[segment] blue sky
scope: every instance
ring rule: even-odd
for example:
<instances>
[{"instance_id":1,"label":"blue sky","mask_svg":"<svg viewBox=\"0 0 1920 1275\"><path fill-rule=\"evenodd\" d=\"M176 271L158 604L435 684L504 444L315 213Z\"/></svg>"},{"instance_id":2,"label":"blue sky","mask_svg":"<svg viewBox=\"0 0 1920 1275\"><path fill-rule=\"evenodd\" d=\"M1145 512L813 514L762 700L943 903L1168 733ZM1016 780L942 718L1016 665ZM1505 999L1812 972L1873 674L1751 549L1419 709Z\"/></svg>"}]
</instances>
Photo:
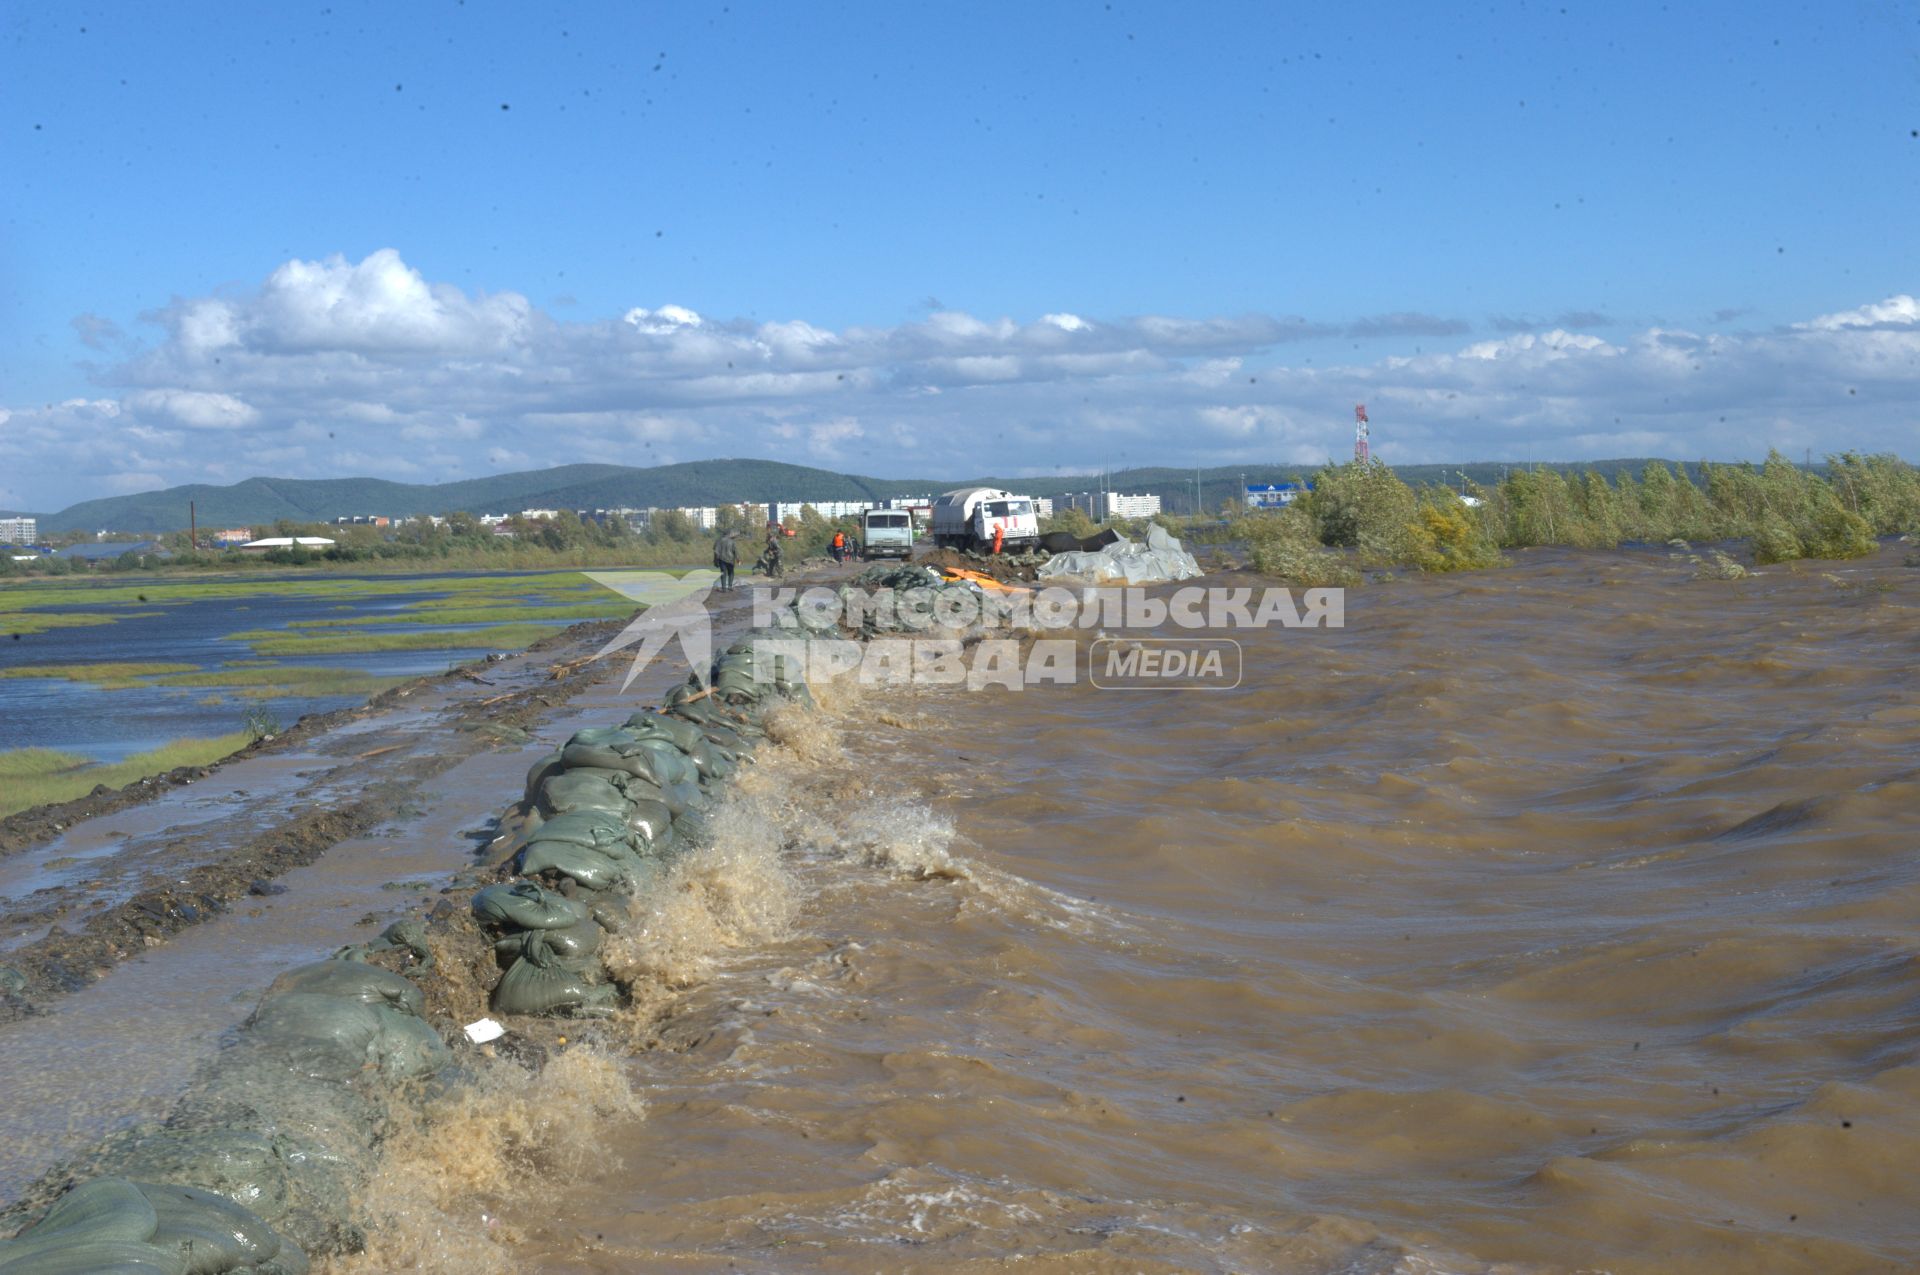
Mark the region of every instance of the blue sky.
<instances>
[{"instance_id":1,"label":"blue sky","mask_svg":"<svg viewBox=\"0 0 1920 1275\"><path fill-rule=\"evenodd\" d=\"M427 481L585 458L635 463L748 453L873 473L940 477L1113 463L1303 462L1347 450L1352 401L1368 397L1388 460L1746 455L1852 446L1912 455L1920 352L1915 218L1920 131L1920 13L1905 5L1496 4L1476 7L1105 4L575 6L371 4L8 5L1 13L0 505L31 508L187 480L369 473Z\"/></svg>"}]
</instances>

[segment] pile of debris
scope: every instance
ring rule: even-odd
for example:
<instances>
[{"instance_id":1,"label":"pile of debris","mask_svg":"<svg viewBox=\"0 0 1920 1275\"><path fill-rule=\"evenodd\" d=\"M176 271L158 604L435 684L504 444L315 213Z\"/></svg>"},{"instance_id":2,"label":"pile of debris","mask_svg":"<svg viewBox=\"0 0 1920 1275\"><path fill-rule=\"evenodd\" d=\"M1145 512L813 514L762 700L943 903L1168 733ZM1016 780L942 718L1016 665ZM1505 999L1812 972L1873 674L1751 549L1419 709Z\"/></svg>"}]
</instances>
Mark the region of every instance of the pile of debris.
<instances>
[{"instance_id":1,"label":"pile of debris","mask_svg":"<svg viewBox=\"0 0 1920 1275\"><path fill-rule=\"evenodd\" d=\"M1145 544L1117 536L1102 548L1056 554L1037 570L1038 580L1072 579L1101 584L1139 585L1190 579L1204 574L1192 554L1184 549L1181 542L1157 524L1149 524Z\"/></svg>"}]
</instances>

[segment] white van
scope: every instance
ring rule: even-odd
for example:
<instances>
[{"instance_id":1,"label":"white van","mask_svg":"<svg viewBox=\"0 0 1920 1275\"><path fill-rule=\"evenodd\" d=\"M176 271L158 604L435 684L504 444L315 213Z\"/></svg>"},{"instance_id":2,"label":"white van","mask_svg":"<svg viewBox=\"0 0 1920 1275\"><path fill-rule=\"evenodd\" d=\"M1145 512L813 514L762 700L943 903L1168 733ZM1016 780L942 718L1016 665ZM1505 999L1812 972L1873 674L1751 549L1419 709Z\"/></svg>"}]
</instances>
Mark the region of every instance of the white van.
<instances>
[{"instance_id":1,"label":"white van","mask_svg":"<svg viewBox=\"0 0 1920 1275\"><path fill-rule=\"evenodd\" d=\"M989 487L973 487L950 491L935 499L932 510L932 533L937 544L954 549L992 549L997 535L1004 550L1017 551L1037 547L1039 540L1038 519L1033 498Z\"/></svg>"},{"instance_id":2,"label":"white van","mask_svg":"<svg viewBox=\"0 0 1920 1275\"><path fill-rule=\"evenodd\" d=\"M869 509L863 514L861 552L865 560L886 557L897 557L903 559L911 557L914 531L911 513L903 509Z\"/></svg>"}]
</instances>

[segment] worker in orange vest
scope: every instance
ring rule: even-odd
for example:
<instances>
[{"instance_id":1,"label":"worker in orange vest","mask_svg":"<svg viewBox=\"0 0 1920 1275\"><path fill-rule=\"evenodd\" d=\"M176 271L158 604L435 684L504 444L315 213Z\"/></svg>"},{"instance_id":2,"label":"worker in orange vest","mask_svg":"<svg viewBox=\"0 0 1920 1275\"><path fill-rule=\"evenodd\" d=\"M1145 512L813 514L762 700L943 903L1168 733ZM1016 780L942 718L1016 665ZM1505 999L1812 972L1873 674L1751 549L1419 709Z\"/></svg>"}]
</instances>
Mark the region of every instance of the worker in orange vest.
<instances>
[{"instance_id":1,"label":"worker in orange vest","mask_svg":"<svg viewBox=\"0 0 1920 1275\"><path fill-rule=\"evenodd\" d=\"M992 553L998 556L1002 551L1006 530L1005 522L996 524Z\"/></svg>"},{"instance_id":2,"label":"worker in orange vest","mask_svg":"<svg viewBox=\"0 0 1920 1275\"><path fill-rule=\"evenodd\" d=\"M845 562L846 538L844 531L836 530L833 536L831 544L832 556L837 563Z\"/></svg>"}]
</instances>

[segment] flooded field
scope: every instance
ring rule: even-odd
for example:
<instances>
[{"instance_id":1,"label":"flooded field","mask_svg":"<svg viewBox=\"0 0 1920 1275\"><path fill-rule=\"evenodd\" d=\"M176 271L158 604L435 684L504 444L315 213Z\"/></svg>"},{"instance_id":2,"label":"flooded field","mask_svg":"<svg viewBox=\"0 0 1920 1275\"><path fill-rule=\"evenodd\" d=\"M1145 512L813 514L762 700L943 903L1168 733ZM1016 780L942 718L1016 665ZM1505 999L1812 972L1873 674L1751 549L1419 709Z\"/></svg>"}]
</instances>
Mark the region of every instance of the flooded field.
<instances>
[{"instance_id":1,"label":"flooded field","mask_svg":"<svg viewBox=\"0 0 1920 1275\"><path fill-rule=\"evenodd\" d=\"M333 1271L947 1271L1395 1273L1886 1272L1920 1269L1912 1183L1920 1164L1920 687L1920 576L1892 549L1867 562L1708 581L1661 553L1528 552L1506 570L1375 584L1348 594L1345 629L1245 633L1245 682L1232 692L1040 688L1015 694L828 688L821 711L751 769L714 823L717 843L684 859L616 946L641 995L614 1023L582 1027L558 1071L481 1077L485 1101L385 1142L366 1251ZM96 1128L148 1111L279 966L372 931L388 876L425 883L465 859L468 833L513 799L526 761L579 727L616 720L661 690L656 677L621 695L608 680L553 710L521 745L480 755L418 798L419 809L295 875L263 914L224 916L0 1036L0 1053L28 1069L73 1043L122 1084L106 1107L62 1116L60 1085L24 1087L0 1181L25 1182L65 1118ZM201 1046L146 1053L113 1028L131 1009L192 1024Z\"/></svg>"},{"instance_id":2,"label":"flooded field","mask_svg":"<svg viewBox=\"0 0 1920 1275\"><path fill-rule=\"evenodd\" d=\"M568 623L627 611L622 599L573 572L347 576L317 574L126 582L116 578L0 587L0 632L18 635L0 643L0 711L9 725L8 748L44 748L109 763L183 737L219 736L241 729L250 714L282 722L360 701L403 678L438 672L490 652L524 645Z\"/></svg>"}]
</instances>

